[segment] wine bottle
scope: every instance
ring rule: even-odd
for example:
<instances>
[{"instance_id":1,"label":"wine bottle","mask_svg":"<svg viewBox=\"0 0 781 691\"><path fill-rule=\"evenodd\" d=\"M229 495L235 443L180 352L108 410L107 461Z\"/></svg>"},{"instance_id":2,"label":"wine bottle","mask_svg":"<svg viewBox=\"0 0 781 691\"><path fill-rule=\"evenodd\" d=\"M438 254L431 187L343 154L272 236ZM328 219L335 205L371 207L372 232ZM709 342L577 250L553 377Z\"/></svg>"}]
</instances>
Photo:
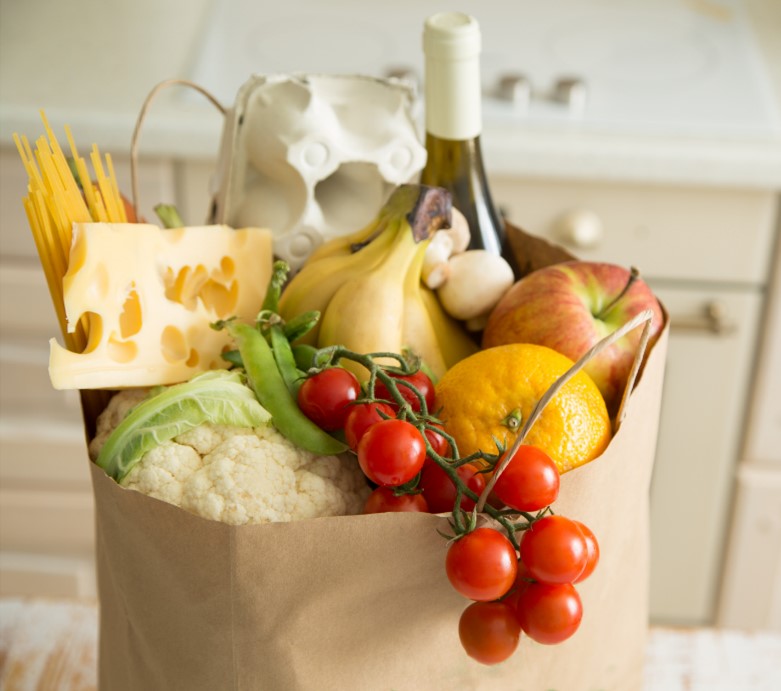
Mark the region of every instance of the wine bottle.
<instances>
[{"instance_id":1,"label":"wine bottle","mask_svg":"<svg viewBox=\"0 0 781 691\"><path fill-rule=\"evenodd\" d=\"M515 270L517 265L507 244L504 222L493 203L483 164L480 142L482 127L480 72L481 35L478 22L470 15L454 12L431 15L424 23L423 44L425 59L425 116L427 161L421 175L421 184L444 187L451 193L454 206L466 216L471 235L469 249L483 249L504 256Z\"/></svg>"}]
</instances>

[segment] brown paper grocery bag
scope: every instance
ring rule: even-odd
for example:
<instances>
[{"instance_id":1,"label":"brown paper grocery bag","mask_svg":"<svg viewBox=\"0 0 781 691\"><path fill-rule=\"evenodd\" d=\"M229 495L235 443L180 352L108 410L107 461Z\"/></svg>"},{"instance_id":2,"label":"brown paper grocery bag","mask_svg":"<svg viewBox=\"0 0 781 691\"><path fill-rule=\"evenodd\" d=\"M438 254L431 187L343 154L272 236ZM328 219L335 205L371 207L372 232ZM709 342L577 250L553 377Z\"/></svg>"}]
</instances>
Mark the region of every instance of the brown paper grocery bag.
<instances>
[{"instance_id":1,"label":"brown paper grocery bag","mask_svg":"<svg viewBox=\"0 0 781 691\"><path fill-rule=\"evenodd\" d=\"M649 539L649 487L655 448L668 332L666 328L652 349L628 405L624 422L601 457L563 476L556 511L589 524L600 542L601 562L592 576L578 586L585 612L579 632L563 644L545 647L523 636L518 650L507 662L489 668L472 661L462 650L457 634L459 615L469 603L451 588L444 571L446 540L436 531L448 529L446 517L423 514L386 514L318 519L288 523L234 527L206 520L118 485L94 464L91 468L96 505L98 582L100 603L99 685L103 691L251 691L262 690L449 691L480 689L519 691L629 691L641 688L648 615Z\"/></svg>"}]
</instances>

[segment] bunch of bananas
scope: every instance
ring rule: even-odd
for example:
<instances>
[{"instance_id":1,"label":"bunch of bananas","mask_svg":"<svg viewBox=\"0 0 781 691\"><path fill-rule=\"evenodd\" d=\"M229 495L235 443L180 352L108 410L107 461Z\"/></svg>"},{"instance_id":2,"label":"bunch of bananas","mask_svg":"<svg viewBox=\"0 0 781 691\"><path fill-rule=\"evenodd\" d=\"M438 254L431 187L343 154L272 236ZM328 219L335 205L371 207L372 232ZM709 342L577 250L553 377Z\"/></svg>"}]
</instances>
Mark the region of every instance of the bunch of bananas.
<instances>
[{"instance_id":1,"label":"bunch of bananas","mask_svg":"<svg viewBox=\"0 0 781 691\"><path fill-rule=\"evenodd\" d=\"M280 315L287 320L314 309L321 313L320 322L300 340L321 347L338 344L360 353L412 351L437 378L457 362L476 351L477 347L460 324L444 312L435 293L421 283L421 272L426 248L436 230L450 225L451 203L449 192L441 188L410 184L397 188L371 223L353 234L336 238L318 247L282 293L279 305ZM367 373L356 365L355 374L364 378Z\"/></svg>"}]
</instances>

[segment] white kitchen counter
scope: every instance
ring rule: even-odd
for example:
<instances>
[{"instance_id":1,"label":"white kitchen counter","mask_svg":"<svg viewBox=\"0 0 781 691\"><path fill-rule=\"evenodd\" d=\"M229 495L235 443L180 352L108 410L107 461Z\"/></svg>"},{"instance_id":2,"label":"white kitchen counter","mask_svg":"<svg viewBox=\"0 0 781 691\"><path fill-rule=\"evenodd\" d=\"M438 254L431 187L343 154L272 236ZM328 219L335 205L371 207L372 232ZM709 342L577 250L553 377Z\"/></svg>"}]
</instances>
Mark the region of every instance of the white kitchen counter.
<instances>
[{"instance_id":1,"label":"white kitchen counter","mask_svg":"<svg viewBox=\"0 0 781 691\"><path fill-rule=\"evenodd\" d=\"M2 0L0 7L0 145L11 146L13 131L36 137L42 132L38 111L43 107L56 130L69 123L82 146L94 141L106 152L126 153L139 108L150 88L164 79L190 76L196 68L200 40L209 22L210 0L177 0L166 3L143 0L133 3L96 3L84 0L56 4L40 0L21 2ZM552 127L538 124L507 128L486 117L484 152L491 173L537 178L581 179L781 189L781 138L776 134L734 138L588 131L576 125ZM212 159L217 151L222 124L220 114L205 101L178 88L161 94L151 111L142 135L141 152L149 156L194 159ZM781 11L769 7L773 0L748 0L767 62L781 62L781 50L770 40L774 23L781 24ZM776 85L781 84L781 64L770 64L768 70ZM426 5L420 9L421 20L428 10ZM431 2L433 10L442 3Z\"/></svg>"}]
</instances>

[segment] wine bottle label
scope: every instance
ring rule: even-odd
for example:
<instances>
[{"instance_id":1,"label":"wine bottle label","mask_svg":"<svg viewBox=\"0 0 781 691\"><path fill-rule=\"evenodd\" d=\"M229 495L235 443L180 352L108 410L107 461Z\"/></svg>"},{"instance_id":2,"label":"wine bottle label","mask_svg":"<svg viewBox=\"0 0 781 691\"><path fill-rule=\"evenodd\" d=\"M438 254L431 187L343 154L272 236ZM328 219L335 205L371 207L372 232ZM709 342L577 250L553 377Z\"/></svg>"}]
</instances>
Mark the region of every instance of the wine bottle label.
<instances>
[{"instance_id":1,"label":"wine bottle label","mask_svg":"<svg viewBox=\"0 0 781 691\"><path fill-rule=\"evenodd\" d=\"M426 131L442 139L455 140L474 139L482 130L480 68L481 35L478 22L472 17L461 13L450 12L436 14L428 18L424 24L423 45L425 56L425 81Z\"/></svg>"}]
</instances>

